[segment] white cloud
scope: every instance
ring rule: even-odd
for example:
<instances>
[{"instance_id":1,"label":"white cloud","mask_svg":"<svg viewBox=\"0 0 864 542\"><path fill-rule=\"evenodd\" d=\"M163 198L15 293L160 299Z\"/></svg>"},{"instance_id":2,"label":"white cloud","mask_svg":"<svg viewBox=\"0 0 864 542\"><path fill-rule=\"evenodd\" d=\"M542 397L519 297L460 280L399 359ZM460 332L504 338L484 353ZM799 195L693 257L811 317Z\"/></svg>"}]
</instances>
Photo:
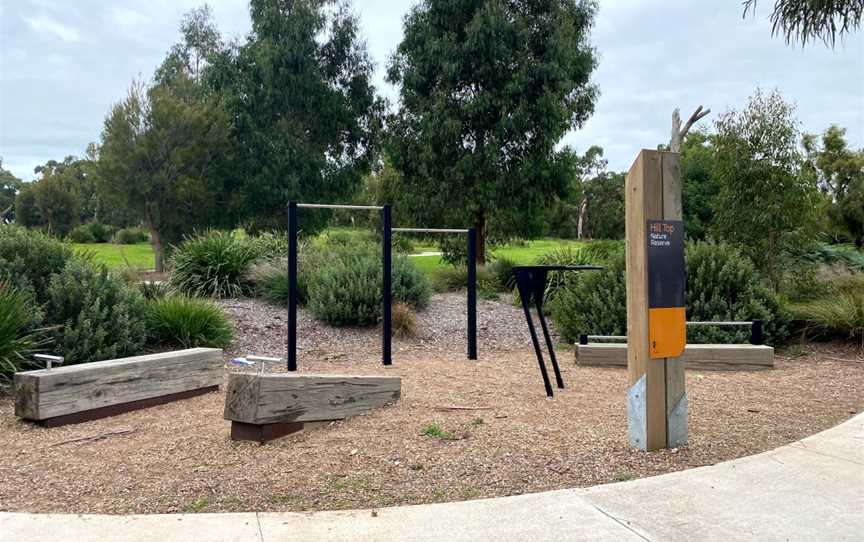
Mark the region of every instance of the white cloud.
<instances>
[{"instance_id":1,"label":"white cloud","mask_svg":"<svg viewBox=\"0 0 864 542\"><path fill-rule=\"evenodd\" d=\"M125 29L134 29L148 23L152 20L147 16L133 9L125 7L113 7L113 17L116 23Z\"/></svg>"},{"instance_id":2,"label":"white cloud","mask_svg":"<svg viewBox=\"0 0 864 542\"><path fill-rule=\"evenodd\" d=\"M43 15L33 17L24 17L24 20L31 29L37 33L46 32L54 35L63 41L72 43L82 41L81 35L76 29Z\"/></svg>"}]
</instances>

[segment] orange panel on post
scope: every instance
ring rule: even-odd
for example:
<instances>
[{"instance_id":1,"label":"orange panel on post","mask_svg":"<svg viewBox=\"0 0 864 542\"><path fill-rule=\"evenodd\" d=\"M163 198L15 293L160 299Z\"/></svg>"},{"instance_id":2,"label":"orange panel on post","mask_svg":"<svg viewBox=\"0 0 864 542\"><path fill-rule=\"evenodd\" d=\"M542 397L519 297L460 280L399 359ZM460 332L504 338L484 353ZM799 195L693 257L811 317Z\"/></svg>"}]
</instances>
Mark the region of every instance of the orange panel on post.
<instances>
[{"instance_id":1,"label":"orange panel on post","mask_svg":"<svg viewBox=\"0 0 864 542\"><path fill-rule=\"evenodd\" d=\"M685 350L686 342L686 309L681 307L673 308L649 308L649 335L650 355L652 359L672 357L672 358L681 356Z\"/></svg>"},{"instance_id":2,"label":"orange panel on post","mask_svg":"<svg viewBox=\"0 0 864 542\"><path fill-rule=\"evenodd\" d=\"M685 288L684 231L682 222L678 220L649 220L647 224L648 301L649 353L651 359L674 358L683 354L686 343L686 313L684 300Z\"/></svg>"}]
</instances>

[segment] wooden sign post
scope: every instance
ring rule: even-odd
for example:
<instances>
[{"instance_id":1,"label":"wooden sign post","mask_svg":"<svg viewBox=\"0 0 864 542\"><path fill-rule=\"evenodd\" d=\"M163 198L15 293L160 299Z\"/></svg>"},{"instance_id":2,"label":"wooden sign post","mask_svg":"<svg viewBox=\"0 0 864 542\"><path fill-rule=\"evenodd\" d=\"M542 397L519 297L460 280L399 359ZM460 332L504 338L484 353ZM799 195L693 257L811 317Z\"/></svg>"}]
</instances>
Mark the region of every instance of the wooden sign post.
<instances>
[{"instance_id":1,"label":"wooden sign post","mask_svg":"<svg viewBox=\"0 0 864 542\"><path fill-rule=\"evenodd\" d=\"M686 341L686 327L683 295L684 282L683 233L679 153L642 150L627 175L625 189L626 229L627 317L629 387L628 392L628 436L631 446L646 451L681 445L687 442L687 399L682 355Z\"/></svg>"}]
</instances>

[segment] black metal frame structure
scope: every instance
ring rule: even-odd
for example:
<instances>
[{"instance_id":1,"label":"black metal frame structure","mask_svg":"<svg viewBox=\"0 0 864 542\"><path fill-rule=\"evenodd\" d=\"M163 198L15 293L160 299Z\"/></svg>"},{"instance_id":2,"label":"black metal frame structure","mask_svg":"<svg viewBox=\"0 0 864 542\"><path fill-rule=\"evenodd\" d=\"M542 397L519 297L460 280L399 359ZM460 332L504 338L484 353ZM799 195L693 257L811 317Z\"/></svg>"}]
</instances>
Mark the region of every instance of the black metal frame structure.
<instances>
[{"instance_id":1,"label":"black metal frame structure","mask_svg":"<svg viewBox=\"0 0 864 542\"><path fill-rule=\"evenodd\" d=\"M477 306L476 269L477 237L475 228L462 229L418 228L393 228L392 232L407 233L456 234L467 234L467 240L467 326L467 359L472 360L477 360Z\"/></svg>"},{"instance_id":2,"label":"black metal frame structure","mask_svg":"<svg viewBox=\"0 0 864 542\"><path fill-rule=\"evenodd\" d=\"M529 329L533 345L546 392L547 398L554 398L554 393L543 357L541 348L530 311L530 306L532 299L536 308L555 376L557 387L563 390L565 386L555 354L554 348L544 315L543 306L544 295L549 271L570 271L603 270L602 266L584 265L535 265L533 266L514 266L513 270L522 306Z\"/></svg>"},{"instance_id":3,"label":"black metal frame structure","mask_svg":"<svg viewBox=\"0 0 864 542\"><path fill-rule=\"evenodd\" d=\"M380 210L382 219L382 265L383 269L382 286L382 362L386 367L392 364L391 332L392 324L392 275L391 209L389 205L378 206L299 203L294 201L288 203L287 211L288 233L288 304L287 371L297 371L297 265L298 209L303 208L360 210Z\"/></svg>"}]
</instances>

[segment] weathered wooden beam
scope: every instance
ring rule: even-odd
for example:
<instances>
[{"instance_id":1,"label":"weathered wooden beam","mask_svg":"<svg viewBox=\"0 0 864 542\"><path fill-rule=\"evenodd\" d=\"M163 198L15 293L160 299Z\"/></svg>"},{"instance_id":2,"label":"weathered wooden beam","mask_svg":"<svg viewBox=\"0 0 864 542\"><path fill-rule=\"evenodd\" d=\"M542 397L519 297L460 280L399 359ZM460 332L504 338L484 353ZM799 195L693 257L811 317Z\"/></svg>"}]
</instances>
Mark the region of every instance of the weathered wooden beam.
<instances>
[{"instance_id":1,"label":"weathered wooden beam","mask_svg":"<svg viewBox=\"0 0 864 542\"><path fill-rule=\"evenodd\" d=\"M223 379L223 358L221 349L207 348L196 348L89 363L58 368L21 372L14 375L15 410L16 416L50 425L73 423L94 419L183 398L218 388Z\"/></svg>"},{"instance_id":2,"label":"weathered wooden beam","mask_svg":"<svg viewBox=\"0 0 864 542\"><path fill-rule=\"evenodd\" d=\"M744 344L694 344L686 346L684 354L680 359L683 361L685 369L692 370L717 371L759 370L771 369L774 365L774 350L771 346ZM577 345L576 362L581 366L627 367L627 344L597 344Z\"/></svg>"},{"instance_id":3,"label":"weathered wooden beam","mask_svg":"<svg viewBox=\"0 0 864 542\"><path fill-rule=\"evenodd\" d=\"M401 395L401 377L351 376L280 373L255 374L251 373L231 373L228 380L224 413L224 418L236 422L261 425L279 423L335 420L363 414L374 408L383 406L399 399Z\"/></svg>"}]
</instances>

